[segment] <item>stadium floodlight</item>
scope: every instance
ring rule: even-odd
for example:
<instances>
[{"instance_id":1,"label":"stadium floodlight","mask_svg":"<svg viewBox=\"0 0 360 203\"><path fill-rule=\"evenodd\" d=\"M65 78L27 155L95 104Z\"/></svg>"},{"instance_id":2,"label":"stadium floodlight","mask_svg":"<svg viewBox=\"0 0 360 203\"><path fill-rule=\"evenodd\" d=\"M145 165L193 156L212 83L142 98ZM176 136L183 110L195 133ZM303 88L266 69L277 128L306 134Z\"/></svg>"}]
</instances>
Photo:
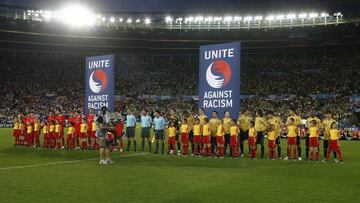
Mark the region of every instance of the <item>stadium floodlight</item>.
<instances>
[{"instance_id":1,"label":"stadium floodlight","mask_svg":"<svg viewBox=\"0 0 360 203\"><path fill-rule=\"evenodd\" d=\"M67 5L57 11L58 17L61 22L68 25L76 27L89 26L95 25L94 24L96 20L96 15L89 9L81 5L79 5L73 4L75 5Z\"/></svg>"},{"instance_id":2,"label":"stadium floodlight","mask_svg":"<svg viewBox=\"0 0 360 203\"><path fill-rule=\"evenodd\" d=\"M101 19L102 22L105 22L106 20L105 16L104 18L103 16Z\"/></svg>"},{"instance_id":3,"label":"stadium floodlight","mask_svg":"<svg viewBox=\"0 0 360 203\"><path fill-rule=\"evenodd\" d=\"M53 18L52 11L45 11L43 15L45 20L48 21L49 21Z\"/></svg>"},{"instance_id":4,"label":"stadium floodlight","mask_svg":"<svg viewBox=\"0 0 360 203\"><path fill-rule=\"evenodd\" d=\"M314 18L318 17L318 13L310 13L309 16L310 18Z\"/></svg>"},{"instance_id":5,"label":"stadium floodlight","mask_svg":"<svg viewBox=\"0 0 360 203\"><path fill-rule=\"evenodd\" d=\"M256 21L260 21L264 18L261 16L255 16L254 19Z\"/></svg>"},{"instance_id":6,"label":"stadium floodlight","mask_svg":"<svg viewBox=\"0 0 360 203\"><path fill-rule=\"evenodd\" d=\"M146 25L150 25L151 24L151 20L148 16L147 19L146 17L144 21Z\"/></svg>"},{"instance_id":7,"label":"stadium floodlight","mask_svg":"<svg viewBox=\"0 0 360 203\"><path fill-rule=\"evenodd\" d=\"M333 14L335 15L334 16L338 17L342 17L343 16L341 12L337 12Z\"/></svg>"},{"instance_id":8,"label":"stadium floodlight","mask_svg":"<svg viewBox=\"0 0 360 203\"><path fill-rule=\"evenodd\" d=\"M307 18L307 13L300 13L299 16L300 19L304 19Z\"/></svg>"},{"instance_id":9,"label":"stadium floodlight","mask_svg":"<svg viewBox=\"0 0 360 203\"><path fill-rule=\"evenodd\" d=\"M296 18L296 14L294 13L290 13L286 15L286 19L292 20Z\"/></svg>"},{"instance_id":10,"label":"stadium floodlight","mask_svg":"<svg viewBox=\"0 0 360 203\"><path fill-rule=\"evenodd\" d=\"M222 20L222 17L214 17L214 21L218 22Z\"/></svg>"},{"instance_id":11,"label":"stadium floodlight","mask_svg":"<svg viewBox=\"0 0 360 203\"><path fill-rule=\"evenodd\" d=\"M281 21L282 20L285 18L285 15L281 14L279 15L278 16L277 14L276 19Z\"/></svg>"},{"instance_id":12,"label":"stadium floodlight","mask_svg":"<svg viewBox=\"0 0 360 203\"><path fill-rule=\"evenodd\" d=\"M329 14L324 12L323 11L320 15L320 16L325 18L330 16L329 15Z\"/></svg>"},{"instance_id":13,"label":"stadium floodlight","mask_svg":"<svg viewBox=\"0 0 360 203\"><path fill-rule=\"evenodd\" d=\"M194 19L191 15L190 17L185 18L185 22L188 23L192 23L190 22L194 21Z\"/></svg>"},{"instance_id":14,"label":"stadium floodlight","mask_svg":"<svg viewBox=\"0 0 360 203\"><path fill-rule=\"evenodd\" d=\"M176 21L177 22L182 22L183 20L183 18L179 17L181 18L177 18Z\"/></svg>"},{"instance_id":15,"label":"stadium floodlight","mask_svg":"<svg viewBox=\"0 0 360 203\"><path fill-rule=\"evenodd\" d=\"M119 22L123 22L123 18L119 18Z\"/></svg>"},{"instance_id":16,"label":"stadium floodlight","mask_svg":"<svg viewBox=\"0 0 360 203\"><path fill-rule=\"evenodd\" d=\"M196 16L195 19L196 22L200 22L204 20L203 16Z\"/></svg>"},{"instance_id":17,"label":"stadium floodlight","mask_svg":"<svg viewBox=\"0 0 360 203\"><path fill-rule=\"evenodd\" d=\"M132 19L130 18L128 18L126 22L126 23L131 24L132 23Z\"/></svg>"},{"instance_id":18,"label":"stadium floodlight","mask_svg":"<svg viewBox=\"0 0 360 203\"><path fill-rule=\"evenodd\" d=\"M99 14L97 14L96 17L96 19L101 19L103 17Z\"/></svg>"},{"instance_id":19,"label":"stadium floodlight","mask_svg":"<svg viewBox=\"0 0 360 203\"><path fill-rule=\"evenodd\" d=\"M136 19L135 21L136 23L140 23L140 19Z\"/></svg>"},{"instance_id":20,"label":"stadium floodlight","mask_svg":"<svg viewBox=\"0 0 360 203\"><path fill-rule=\"evenodd\" d=\"M231 22L233 19L233 17L229 16L225 16L224 18L224 22Z\"/></svg>"},{"instance_id":21,"label":"stadium floodlight","mask_svg":"<svg viewBox=\"0 0 360 203\"><path fill-rule=\"evenodd\" d=\"M170 16L166 16L165 18L165 22L168 23L172 22L173 20L174 19Z\"/></svg>"},{"instance_id":22,"label":"stadium floodlight","mask_svg":"<svg viewBox=\"0 0 360 203\"><path fill-rule=\"evenodd\" d=\"M276 18L275 17L274 15L270 15L266 17L266 20L268 21L272 21Z\"/></svg>"},{"instance_id":23,"label":"stadium floodlight","mask_svg":"<svg viewBox=\"0 0 360 203\"><path fill-rule=\"evenodd\" d=\"M234 19L234 21L238 21L238 22L242 20L242 17L240 16L235 16Z\"/></svg>"},{"instance_id":24,"label":"stadium floodlight","mask_svg":"<svg viewBox=\"0 0 360 203\"><path fill-rule=\"evenodd\" d=\"M114 23L115 22L115 18L114 17L110 17L110 23Z\"/></svg>"},{"instance_id":25,"label":"stadium floodlight","mask_svg":"<svg viewBox=\"0 0 360 203\"><path fill-rule=\"evenodd\" d=\"M213 21L213 17L209 16L204 19L206 22L212 22Z\"/></svg>"},{"instance_id":26,"label":"stadium floodlight","mask_svg":"<svg viewBox=\"0 0 360 203\"><path fill-rule=\"evenodd\" d=\"M248 16L244 17L244 19L245 23L247 21L252 21L253 19L253 17L251 16Z\"/></svg>"}]
</instances>

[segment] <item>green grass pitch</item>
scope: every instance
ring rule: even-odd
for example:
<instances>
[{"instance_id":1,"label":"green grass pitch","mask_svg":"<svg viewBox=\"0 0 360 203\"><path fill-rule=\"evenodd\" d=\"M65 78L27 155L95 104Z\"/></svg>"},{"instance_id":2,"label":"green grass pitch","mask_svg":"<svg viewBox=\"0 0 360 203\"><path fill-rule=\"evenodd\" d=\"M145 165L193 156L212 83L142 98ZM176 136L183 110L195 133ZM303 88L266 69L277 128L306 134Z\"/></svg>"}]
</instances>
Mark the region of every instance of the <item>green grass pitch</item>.
<instances>
[{"instance_id":1,"label":"green grass pitch","mask_svg":"<svg viewBox=\"0 0 360 203\"><path fill-rule=\"evenodd\" d=\"M344 164L326 163L311 163L303 161L257 160L239 159L239 160L207 158L186 157L133 153L112 152L112 156L115 163L111 165L98 165L98 152L88 151L54 151L41 149L13 147L12 129L0 129L0 202L128 202L277 202L360 202L360 142L341 141L341 146L344 156ZM283 156L285 153L285 140L282 140L283 148ZM138 142L138 146L142 143Z\"/></svg>"}]
</instances>

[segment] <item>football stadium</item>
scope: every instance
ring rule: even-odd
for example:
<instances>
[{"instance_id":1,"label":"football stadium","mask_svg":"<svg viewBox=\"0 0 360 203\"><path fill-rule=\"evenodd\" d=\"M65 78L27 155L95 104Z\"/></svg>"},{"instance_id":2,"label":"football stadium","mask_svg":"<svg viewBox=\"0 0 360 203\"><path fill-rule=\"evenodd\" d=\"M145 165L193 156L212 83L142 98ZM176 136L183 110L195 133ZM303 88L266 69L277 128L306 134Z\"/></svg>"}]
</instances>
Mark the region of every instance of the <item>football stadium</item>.
<instances>
[{"instance_id":1,"label":"football stadium","mask_svg":"<svg viewBox=\"0 0 360 203\"><path fill-rule=\"evenodd\" d=\"M37 0L0 0L0 153L0 202L348 202L360 202L360 137L360 2L355 0L286 1L244 0L102 0L57 1Z\"/></svg>"}]
</instances>

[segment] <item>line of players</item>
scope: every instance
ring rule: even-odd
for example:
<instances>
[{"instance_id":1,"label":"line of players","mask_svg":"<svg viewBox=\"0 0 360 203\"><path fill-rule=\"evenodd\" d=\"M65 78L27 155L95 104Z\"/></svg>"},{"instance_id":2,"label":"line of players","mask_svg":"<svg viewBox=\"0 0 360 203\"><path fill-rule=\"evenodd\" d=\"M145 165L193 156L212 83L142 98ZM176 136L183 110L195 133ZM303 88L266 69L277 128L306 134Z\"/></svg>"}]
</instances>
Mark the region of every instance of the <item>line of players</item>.
<instances>
[{"instance_id":1,"label":"line of players","mask_svg":"<svg viewBox=\"0 0 360 203\"><path fill-rule=\"evenodd\" d=\"M287 134L288 144L286 160L293 159L301 160L301 142L300 129L301 119L296 113L294 109L289 110L289 116L285 124L272 112L268 112L267 118L264 117L262 111L256 111L256 118L252 119L248 110L240 112L237 120L230 117L230 113L226 111L222 120L218 117L218 113L213 111L211 120L207 118L203 109L199 109L199 114L196 118L191 113L185 116L180 120L173 109L166 120L156 111L153 122L145 109L141 113L141 123L142 151L144 151L146 139L149 144L149 149L151 153L150 127L154 126L156 147L155 153L159 153L159 147L161 143L161 152L164 153L164 143L167 125L168 148L168 154L174 154L177 148L178 154L189 155L189 142L192 147L191 155L206 156L216 155L220 158L224 157L227 152L233 159L244 155L244 141L248 139L249 158L255 159L258 144L262 152L260 157L264 159L265 145L264 147L265 134L268 141L269 159L275 159L275 148L277 148L277 157L281 158L280 136L285 128ZM20 145L40 147L40 133L42 133L44 142L43 147L57 149L95 149L99 148L95 134L96 130L95 117L92 108L86 117L81 116L81 112L70 112L68 119L69 127L65 142L64 130L65 124L65 119L60 110L56 110L55 115L50 112L46 121L40 122L33 112L25 116L21 115L14 120L14 131L15 145ZM324 160L328 160L330 153L334 151L335 162L338 154L341 163L342 157L339 142L340 133L337 127L337 123L332 117L331 111L327 113L326 118L322 121L316 117L314 110L306 121L307 130L306 137L306 159L319 161L319 132L323 133ZM129 109L126 119L126 127L121 121L114 124L117 132L108 132L108 139L117 146L116 138L120 138L118 148L123 151L123 143L121 138L125 127L128 140L127 151L130 151L131 142L133 142L135 152L137 147L135 136L136 118Z\"/></svg>"}]
</instances>

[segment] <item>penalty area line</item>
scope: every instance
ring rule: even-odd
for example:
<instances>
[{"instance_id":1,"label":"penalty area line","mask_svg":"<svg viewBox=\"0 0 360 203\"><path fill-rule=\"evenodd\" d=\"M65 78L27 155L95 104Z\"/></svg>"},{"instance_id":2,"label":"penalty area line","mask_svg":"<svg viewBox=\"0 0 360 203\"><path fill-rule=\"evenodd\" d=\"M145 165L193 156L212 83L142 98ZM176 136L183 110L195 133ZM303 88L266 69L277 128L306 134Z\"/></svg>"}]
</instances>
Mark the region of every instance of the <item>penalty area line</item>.
<instances>
[{"instance_id":1,"label":"penalty area line","mask_svg":"<svg viewBox=\"0 0 360 203\"><path fill-rule=\"evenodd\" d=\"M97 157L95 158L82 159L67 161L53 162L38 164L27 165L19 166L4 167L0 168L0 171L5 170L20 169L27 168L31 168L43 166L57 165L66 164L77 163L86 161L99 160L99 157ZM123 157L136 156L141 154L127 154L125 155L113 156L110 158L118 158Z\"/></svg>"}]
</instances>

